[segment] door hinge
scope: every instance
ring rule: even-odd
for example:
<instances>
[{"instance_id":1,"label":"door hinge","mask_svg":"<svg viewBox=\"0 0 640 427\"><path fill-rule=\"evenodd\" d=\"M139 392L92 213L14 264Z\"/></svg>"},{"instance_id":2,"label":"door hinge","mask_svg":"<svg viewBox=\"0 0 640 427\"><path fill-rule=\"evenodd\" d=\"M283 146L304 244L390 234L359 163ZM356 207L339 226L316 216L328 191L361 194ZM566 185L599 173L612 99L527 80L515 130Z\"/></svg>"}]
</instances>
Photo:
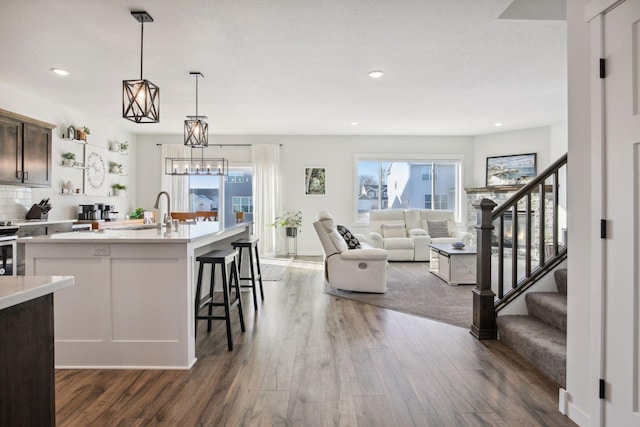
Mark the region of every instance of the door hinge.
<instances>
[{"instance_id":1,"label":"door hinge","mask_svg":"<svg viewBox=\"0 0 640 427\"><path fill-rule=\"evenodd\" d=\"M603 379L599 379L599 399L605 399L605 380Z\"/></svg>"},{"instance_id":2,"label":"door hinge","mask_svg":"<svg viewBox=\"0 0 640 427\"><path fill-rule=\"evenodd\" d=\"M606 222L608 222L604 219L601 219L600 222L600 238L602 239L606 239L607 237L607 226Z\"/></svg>"},{"instance_id":3,"label":"door hinge","mask_svg":"<svg viewBox=\"0 0 640 427\"><path fill-rule=\"evenodd\" d=\"M604 79L606 75L606 62L604 58L600 58L599 61L599 77L602 79Z\"/></svg>"}]
</instances>

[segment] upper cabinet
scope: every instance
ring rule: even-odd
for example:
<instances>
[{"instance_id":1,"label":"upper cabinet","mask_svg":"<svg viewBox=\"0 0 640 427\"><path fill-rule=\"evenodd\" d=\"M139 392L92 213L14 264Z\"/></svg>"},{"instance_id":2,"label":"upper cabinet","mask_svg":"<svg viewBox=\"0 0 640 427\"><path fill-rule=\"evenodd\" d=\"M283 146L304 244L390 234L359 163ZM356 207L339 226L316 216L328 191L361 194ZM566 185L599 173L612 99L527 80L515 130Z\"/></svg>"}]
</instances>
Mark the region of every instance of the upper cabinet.
<instances>
[{"instance_id":1,"label":"upper cabinet","mask_svg":"<svg viewBox=\"0 0 640 427\"><path fill-rule=\"evenodd\" d=\"M57 126L0 109L0 183L5 184L23 185L30 187L51 187L52 161L52 130Z\"/></svg>"}]
</instances>

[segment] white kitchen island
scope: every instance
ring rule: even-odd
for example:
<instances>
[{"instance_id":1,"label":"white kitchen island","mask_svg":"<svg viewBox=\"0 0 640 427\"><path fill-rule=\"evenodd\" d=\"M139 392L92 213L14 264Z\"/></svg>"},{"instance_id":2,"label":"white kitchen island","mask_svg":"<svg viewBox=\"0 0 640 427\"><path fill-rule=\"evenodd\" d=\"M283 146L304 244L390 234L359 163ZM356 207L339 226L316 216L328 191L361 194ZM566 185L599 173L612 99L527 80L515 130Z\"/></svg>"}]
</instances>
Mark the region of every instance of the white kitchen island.
<instances>
[{"instance_id":1,"label":"white kitchen island","mask_svg":"<svg viewBox=\"0 0 640 427\"><path fill-rule=\"evenodd\" d=\"M27 275L56 275L75 276L75 286L55 293L55 362L57 368L107 368L188 369L196 362L194 332L194 295L197 272L194 258L213 249L230 248L230 241L249 236L251 223L246 223L220 230L218 222L199 222L191 224L180 224L177 231L167 232L165 228L136 230L111 229L22 238L18 241L25 244L25 267ZM209 270L205 270L205 277L209 276Z\"/></svg>"}]
</instances>

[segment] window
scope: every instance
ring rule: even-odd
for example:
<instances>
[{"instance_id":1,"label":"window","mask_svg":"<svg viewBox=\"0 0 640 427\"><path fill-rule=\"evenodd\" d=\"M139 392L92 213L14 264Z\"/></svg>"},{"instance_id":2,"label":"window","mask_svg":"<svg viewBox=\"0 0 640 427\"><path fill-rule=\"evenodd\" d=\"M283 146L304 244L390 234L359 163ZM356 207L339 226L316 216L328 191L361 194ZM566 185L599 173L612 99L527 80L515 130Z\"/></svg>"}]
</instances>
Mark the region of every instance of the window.
<instances>
[{"instance_id":1,"label":"window","mask_svg":"<svg viewBox=\"0 0 640 427\"><path fill-rule=\"evenodd\" d=\"M458 219L461 215L459 201L461 197L461 160L431 160L427 159L405 160L368 160L356 159L357 173L356 222L368 222L369 212L374 209L406 209L411 208L441 210L452 210Z\"/></svg>"},{"instance_id":2,"label":"window","mask_svg":"<svg viewBox=\"0 0 640 427\"><path fill-rule=\"evenodd\" d=\"M191 175L189 179L190 211L219 211L218 220L223 222L224 226L228 227L236 223L235 212L240 211L245 213L245 221L253 221L253 198L251 178L253 170L249 167L231 167L226 178L215 175Z\"/></svg>"},{"instance_id":3,"label":"window","mask_svg":"<svg viewBox=\"0 0 640 427\"><path fill-rule=\"evenodd\" d=\"M445 210L449 210L449 198L448 194L435 194L433 198L434 203L432 207L432 198L431 194L425 194L425 198L424 209Z\"/></svg>"},{"instance_id":4,"label":"window","mask_svg":"<svg viewBox=\"0 0 640 427\"><path fill-rule=\"evenodd\" d=\"M431 179L432 173L431 175L432 169L433 168L429 165L430 166L422 166L421 169L421 176L423 181L430 181Z\"/></svg>"},{"instance_id":5,"label":"window","mask_svg":"<svg viewBox=\"0 0 640 427\"><path fill-rule=\"evenodd\" d=\"M245 221L253 221L253 208L252 177L252 169L249 167L232 167L229 171L224 187L224 199L225 203L223 208L224 216L224 226L228 227L236 224L236 212L244 212L244 217Z\"/></svg>"},{"instance_id":6,"label":"window","mask_svg":"<svg viewBox=\"0 0 640 427\"><path fill-rule=\"evenodd\" d=\"M230 183L244 183L245 177L245 173L242 171L229 171L228 174L227 182Z\"/></svg>"},{"instance_id":7,"label":"window","mask_svg":"<svg viewBox=\"0 0 640 427\"><path fill-rule=\"evenodd\" d=\"M232 208L233 212L253 213L253 202L252 197L234 196L232 198Z\"/></svg>"}]
</instances>

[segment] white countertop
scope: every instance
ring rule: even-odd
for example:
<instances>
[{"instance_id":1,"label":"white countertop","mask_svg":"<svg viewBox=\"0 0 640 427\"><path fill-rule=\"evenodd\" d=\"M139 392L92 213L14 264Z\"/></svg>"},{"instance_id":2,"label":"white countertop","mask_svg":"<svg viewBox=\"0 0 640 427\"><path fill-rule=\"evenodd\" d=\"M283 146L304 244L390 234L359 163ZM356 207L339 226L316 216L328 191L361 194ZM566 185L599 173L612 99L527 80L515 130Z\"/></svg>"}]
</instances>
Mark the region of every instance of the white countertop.
<instances>
[{"instance_id":1,"label":"white countertop","mask_svg":"<svg viewBox=\"0 0 640 427\"><path fill-rule=\"evenodd\" d=\"M52 220L48 219L46 220L42 220L34 219L36 220L17 219L13 219L9 221L11 221L13 225L19 226L38 225L58 224L61 223L70 223L77 222L77 219L70 219Z\"/></svg>"},{"instance_id":2,"label":"white countertop","mask_svg":"<svg viewBox=\"0 0 640 427\"><path fill-rule=\"evenodd\" d=\"M0 310L22 303L26 302L70 286L74 284L74 276L0 276Z\"/></svg>"},{"instance_id":3,"label":"white countertop","mask_svg":"<svg viewBox=\"0 0 640 427\"><path fill-rule=\"evenodd\" d=\"M104 229L80 232L61 233L44 236L23 237L18 239L18 243L30 244L35 243L45 244L58 243L152 243L158 242L177 243L188 243L214 235L222 235L229 231L250 226L247 222L235 225L221 230L219 222L211 222L206 221L191 223L179 223L177 232L172 227L171 232L167 232L166 228L158 229L153 224L151 228L139 230L121 229Z\"/></svg>"}]
</instances>

